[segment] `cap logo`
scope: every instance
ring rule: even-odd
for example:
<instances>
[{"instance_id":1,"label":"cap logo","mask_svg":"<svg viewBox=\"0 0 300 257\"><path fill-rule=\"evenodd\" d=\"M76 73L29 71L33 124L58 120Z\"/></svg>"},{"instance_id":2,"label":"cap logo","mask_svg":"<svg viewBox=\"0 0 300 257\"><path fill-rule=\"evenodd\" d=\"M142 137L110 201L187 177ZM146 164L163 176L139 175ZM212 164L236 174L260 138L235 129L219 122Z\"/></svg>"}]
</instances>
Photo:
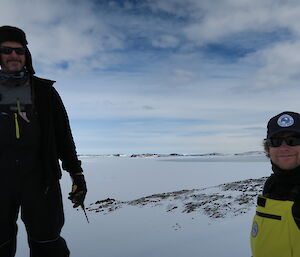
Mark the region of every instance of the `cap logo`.
<instances>
[{"instance_id":1,"label":"cap logo","mask_svg":"<svg viewBox=\"0 0 300 257\"><path fill-rule=\"evenodd\" d=\"M293 125L294 124L294 120L290 115L286 114L283 115L278 118L277 124L281 127L289 127Z\"/></svg>"}]
</instances>

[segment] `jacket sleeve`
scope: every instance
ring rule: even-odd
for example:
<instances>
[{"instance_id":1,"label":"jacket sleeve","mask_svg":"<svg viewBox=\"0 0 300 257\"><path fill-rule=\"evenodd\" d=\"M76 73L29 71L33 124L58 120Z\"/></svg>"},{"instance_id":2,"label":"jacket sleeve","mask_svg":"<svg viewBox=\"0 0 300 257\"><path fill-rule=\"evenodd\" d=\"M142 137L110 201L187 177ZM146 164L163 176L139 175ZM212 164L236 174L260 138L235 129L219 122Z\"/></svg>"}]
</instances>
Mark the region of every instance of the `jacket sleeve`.
<instances>
[{"instance_id":1,"label":"jacket sleeve","mask_svg":"<svg viewBox=\"0 0 300 257\"><path fill-rule=\"evenodd\" d=\"M71 174L82 173L83 171L81 167L81 162L82 161L78 160L76 149L71 130L69 122L68 116L61 98L56 90L52 86L52 100L53 116L55 136L58 157L62 162L62 168Z\"/></svg>"}]
</instances>

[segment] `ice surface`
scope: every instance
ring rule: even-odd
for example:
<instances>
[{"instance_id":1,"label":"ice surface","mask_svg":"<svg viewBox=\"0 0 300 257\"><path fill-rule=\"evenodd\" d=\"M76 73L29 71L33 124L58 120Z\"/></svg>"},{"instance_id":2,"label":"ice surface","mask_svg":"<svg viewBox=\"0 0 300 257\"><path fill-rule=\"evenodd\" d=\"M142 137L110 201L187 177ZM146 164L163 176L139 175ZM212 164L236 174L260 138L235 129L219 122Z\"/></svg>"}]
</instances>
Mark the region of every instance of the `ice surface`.
<instances>
[{"instance_id":1,"label":"ice surface","mask_svg":"<svg viewBox=\"0 0 300 257\"><path fill-rule=\"evenodd\" d=\"M227 215L221 218L211 218L201 210L187 213L182 211L184 201L180 199L169 199L158 204L132 205L123 204L121 209L110 212L104 212L87 211L90 221L90 225L86 222L83 212L73 208L67 197L72 183L65 172L61 181L64 198L66 222L62 234L67 241L72 257L133 257L137 256L152 257L190 257L194 256L209 257L221 256L226 257L232 257L251 256L249 245L249 234L255 205L249 205L245 214ZM219 160L224 157L216 157L215 161L209 156L206 162L202 157L135 158L123 157L86 157L82 158L89 190L86 201L86 206L99 200L110 198L123 202L127 202L156 194L184 190L201 189L207 194L213 193L222 193L222 188L217 186L221 184L269 176L271 172L269 162L259 157L252 158L243 156L239 158ZM17 257L23 257L28 256L28 249L26 235L23 224L19 221L19 227ZM233 190L230 194L235 198L240 192ZM172 204L179 207L170 211Z\"/></svg>"}]
</instances>

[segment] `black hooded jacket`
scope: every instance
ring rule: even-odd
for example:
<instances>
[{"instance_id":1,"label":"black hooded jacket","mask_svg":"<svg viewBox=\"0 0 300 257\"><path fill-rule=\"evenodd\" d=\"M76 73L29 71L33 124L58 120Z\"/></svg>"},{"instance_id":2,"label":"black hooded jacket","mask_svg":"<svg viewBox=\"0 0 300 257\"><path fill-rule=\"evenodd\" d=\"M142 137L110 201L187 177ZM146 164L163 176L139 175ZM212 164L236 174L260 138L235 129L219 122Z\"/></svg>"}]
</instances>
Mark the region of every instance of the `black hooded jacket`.
<instances>
[{"instance_id":1,"label":"black hooded jacket","mask_svg":"<svg viewBox=\"0 0 300 257\"><path fill-rule=\"evenodd\" d=\"M54 81L39 78L33 75L31 79L33 103L34 109L36 110L41 132L41 162L45 180L48 185L61 178L61 169L59 163L60 159L62 163L62 168L71 174L82 173L81 162L78 160L75 146L72 135L67 114L62 101L58 93L53 87Z\"/></svg>"}]
</instances>

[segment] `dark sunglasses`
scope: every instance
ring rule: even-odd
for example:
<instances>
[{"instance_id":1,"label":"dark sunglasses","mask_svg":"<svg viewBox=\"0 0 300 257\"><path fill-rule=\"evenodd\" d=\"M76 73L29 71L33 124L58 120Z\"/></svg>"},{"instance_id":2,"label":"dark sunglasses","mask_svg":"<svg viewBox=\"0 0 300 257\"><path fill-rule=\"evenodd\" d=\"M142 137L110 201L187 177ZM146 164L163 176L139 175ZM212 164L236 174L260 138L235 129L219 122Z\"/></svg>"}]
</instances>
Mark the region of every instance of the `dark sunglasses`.
<instances>
[{"instance_id":1,"label":"dark sunglasses","mask_svg":"<svg viewBox=\"0 0 300 257\"><path fill-rule=\"evenodd\" d=\"M3 46L0 47L0 51L3 55L4 54L8 55L11 54L14 50L16 54L20 55L24 55L26 51L26 49L22 47L20 48L15 48Z\"/></svg>"},{"instance_id":2,"label":"dark sunglasses","mask_svg":"<svg viewBox=\"0 0 300 257\"><path fill-rule=\"evenodd\" d=\"M298 137L288 136L290 137L276 137L268 139L266 139L266 142L269 147L280 147L284 140L288 146L295 146L300 145L300 138Z\"/></svg>"}]
</instances>

